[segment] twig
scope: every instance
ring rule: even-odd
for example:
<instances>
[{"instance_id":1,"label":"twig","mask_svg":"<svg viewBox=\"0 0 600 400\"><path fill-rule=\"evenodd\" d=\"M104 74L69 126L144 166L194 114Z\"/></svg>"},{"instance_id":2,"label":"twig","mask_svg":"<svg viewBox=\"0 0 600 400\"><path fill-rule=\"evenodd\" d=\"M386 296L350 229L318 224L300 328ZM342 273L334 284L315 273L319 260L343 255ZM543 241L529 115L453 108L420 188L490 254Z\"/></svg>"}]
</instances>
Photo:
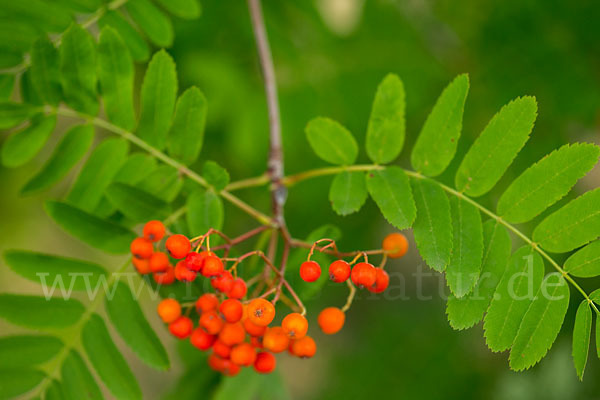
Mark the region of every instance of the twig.
<instances>
[{"instance_id":1,"label":"twig","mask_svg":"<svg viewBox=\"0 0 600 400\"><path fill-rule=\"evenodd\" d=\"M372 255L377 255L386 253L383 249L377 249L362 251L340 252L336 249L328 249L328 245L320 247L316 245L315 250L328 254L333 255L339 257L353 257L359 254ZM314 243L311 243L296 239L291 239L290 242L291 247L300 247L310 249L313 247Z\"/></svg>"}]
</instances>

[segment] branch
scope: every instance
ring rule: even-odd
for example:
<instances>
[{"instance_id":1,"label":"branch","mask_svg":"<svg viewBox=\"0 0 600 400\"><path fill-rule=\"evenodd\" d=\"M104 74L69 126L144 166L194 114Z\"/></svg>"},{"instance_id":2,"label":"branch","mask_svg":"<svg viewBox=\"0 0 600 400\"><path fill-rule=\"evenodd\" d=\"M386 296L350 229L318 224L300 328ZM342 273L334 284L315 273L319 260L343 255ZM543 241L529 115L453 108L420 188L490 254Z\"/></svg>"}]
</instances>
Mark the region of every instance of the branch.
<instances>
[{"instance_id":1,"label":"branch","mask_svg":"<svg viewBox=\"0 0 600 400\"><path fill-rule=\"evenodd\" d=\"M270 149L268 165L268 172L272 186L272 200L273 212L275 220L280 227L285 225L283 212L283 208L287 195L287 190L282 181L284 174L284 166L282 144L281 125L277 91L277 85L273 62L264 22L261 3L260 0L248 0L248 5L262 73L264 80L264 85L267 102L269 118L270 142Z\"/></svg>"}]
</instances>

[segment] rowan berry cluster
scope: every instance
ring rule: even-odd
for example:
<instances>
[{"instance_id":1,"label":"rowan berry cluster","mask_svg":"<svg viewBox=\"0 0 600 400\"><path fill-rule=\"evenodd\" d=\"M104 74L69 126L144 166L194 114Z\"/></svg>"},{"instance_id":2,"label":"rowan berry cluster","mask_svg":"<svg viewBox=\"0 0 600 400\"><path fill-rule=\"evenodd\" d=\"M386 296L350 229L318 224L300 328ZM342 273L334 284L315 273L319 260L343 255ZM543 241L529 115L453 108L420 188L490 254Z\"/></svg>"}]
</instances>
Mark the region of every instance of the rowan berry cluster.
<instances>
[{"instance_id":1,"label":"rowan berry cluster","mask_svg":"<svg viewBox=\"0 0 600 400\"><path fill-rule=\"evenodd\" d=\"M157 309L159 316L168 326L170 332L179 339L189 339L192 345L203 351L212 350L207 362L211 368L228 376L235 376L242 367L252 367L259 373L270 373L275 369L276 361L274 354L285 352L300 358L311 358L316 352L316 342L307 334L309 325L305 315L306 309L279 269L260 251L251 252L236 258L227 258L229 248L236 243L219 232L211 229L204 235L190 239L180 234L169 235L164 242L165 251L159 251L158 245L166 235L166 227L159 221L150 221L143 227L143 235L131 242L132 263L140 274L152 274L154 281L160 285L170 285L176 281L191 282L200 276L210 279L210 283L215 292L202 294L194 303L188 304L169 298L162 300ZM387 257L394 258L402 257L407 251L408 243L403 235L396 233L387 236L383 242L382 249L375 252L384 256L380 266L376 267L368 262L367 252L355 252L352 260L348 262L340 258L329 265L329 280L338 283L346 282L352 291L344 308L329 307L322 310L316 319L320 328L325 334L334 334L341 330L345 321L345 314L354 297L355 285L375 293L381 293L388 287L389 277L383 266ZM258 256L275 272L280 283L270 282L263 293L247 300L248 283L237 275L237 267L241 261L252 255ZM310 258L317 251L327 251L340 256L333 240L321 239L311 245L307 260L300 266L300 277L307 282L313 282L321 276L321 266ZM283 285L297 303L300 312L288 312L278 325L272 325L276 315L275 303L283 295L282 290ZM228 240L223 257L219 257L210 247L210 237L214 233ZM238 242L252 236L246 233ZM265 299L271 295L275 295L272 301ZM322 242L328 242L326 246L318 247ZM228 261L234 263L226 269ZM364 262L356 262L362 257Z\"/></svg>"}]
</instances>

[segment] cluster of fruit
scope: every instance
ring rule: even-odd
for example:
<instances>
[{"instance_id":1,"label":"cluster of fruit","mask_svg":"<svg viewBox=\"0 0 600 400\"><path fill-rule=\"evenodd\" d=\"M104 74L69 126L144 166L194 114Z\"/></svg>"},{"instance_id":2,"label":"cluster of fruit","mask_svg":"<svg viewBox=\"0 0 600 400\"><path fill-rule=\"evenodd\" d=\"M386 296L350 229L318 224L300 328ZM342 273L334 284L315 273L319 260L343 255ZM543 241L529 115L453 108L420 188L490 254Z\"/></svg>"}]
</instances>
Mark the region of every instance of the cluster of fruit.
<instances>
[{"instance_id":1,"label":"cluster of fruit","mask_svg":"<svg viewBox=\"0 0 600 400\"><path fill-rule=\"evenodd\" d=\"M299 303L303 313L292 312L286 315L278 326L270 326L275 317L275 303L265 298L277 290L273 287L257 297L243 301L247 293L247 283L237 275L237 261L232 268L226 270L224 262L232 260L218 257L210 248L200 251L204 241L211 233L190 240L183 235L175 234L168 237L165 242L167 253L155 249L155 245L166 236L166 228L160 221L150 221L143 227L143 237L136 238L131 244L132 262L140 274L152 274L157 284L168 285L176 281L193 281L200 275L209 278L215 293L204 293L193 304L180 304L177 300L170 298L162 300L157 309L160 317L168 326L171 333L179 339L189 338L192 345L203 351L213 350L208 359L209 367L228 376L235 376L242 367L252 366L258 373L270 373L275 369L276 361L274 354L286 351L290 354L302 358L311 358L316 352L316 342L307 334L308 326L304 307ZM354 285L376 293L384 291L389 283L389 277L382 267L375 267L367 262L366 252L358 252L350 263L338 258L329 267L329 277L334 282L346 282L354 292ZM320 312L317 321L322 331L327 334L337 333L344 325L348 302L344 308L328 307ZM396 233L386 236L380 253L387 257L395 258L403 256L406 252L408 243L403 235ZM309 260L318 242L312 245L307 261L301 265L300 274L303 280L310 282L317 280L321 274L321 268L317 262ZM336 244L332 241L320 251ZM173 268L170 258L178 260ZM362 255L364 262L356 263ZM198 314L192 314L194 308Z\"/></svg>"}]
</instances>

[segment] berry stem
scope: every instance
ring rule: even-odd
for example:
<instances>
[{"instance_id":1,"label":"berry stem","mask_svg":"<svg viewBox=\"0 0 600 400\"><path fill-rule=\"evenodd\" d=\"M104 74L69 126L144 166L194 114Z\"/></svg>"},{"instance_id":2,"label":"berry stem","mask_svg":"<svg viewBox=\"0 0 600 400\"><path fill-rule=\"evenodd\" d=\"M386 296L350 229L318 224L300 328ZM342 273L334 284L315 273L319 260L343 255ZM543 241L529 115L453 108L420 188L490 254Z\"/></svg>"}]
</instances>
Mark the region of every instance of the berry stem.
<instances>
[{"instance_id":1,"label":"berry stem","mask_svg":"<svg viewBox=\"0 0 600 400\"><path fill-rule=\"evenodd\" d=\"M64 107L54 108L46 106L45 110L57 115L74 118L79 118L87 121L98 127L105 129L120 136L136 145L164 163L176 169L193 181L206 188L212 187L198 174L141 139L132 133L109 122L100 118L77 112ZM262 224L270 226L276 226L275 220L263 213L257 210L225 190L222 190L217 193L232 204L239 208L254 218Z\"/></svg>"},{"instance_id":2,"label":"berry stem","mask_svg":"<svg viewBox=\"0 0 600 400\"><path fill-rule=\"evenodd\" d=\"M333 255L340 258L345 257L353 257L360 254L373 255L385 254L385 251L382 249L377 249L362 251L360 250L348 252L342 252L338 251L337 247L333 249L329 249L327 244L326 246L316 246L315 249L316 250L323 253ZM313 247L314 243L307 242L297 239L291 239L290 242L291 247L299 247L309 249Z\"/></svg>"},{"instance_id":3,"label":"berry stem","mask_svg":"<svg viewBox=\"0 0 600 400\"><path fill-rule=\"evenodd\" d=\"M341 310L342 312L346 312L351 306L354 299L356 293L356 289L350 279L346 281L350 291L347 300L345 304L342 308Z\"/></svg>"}]
</instances>

